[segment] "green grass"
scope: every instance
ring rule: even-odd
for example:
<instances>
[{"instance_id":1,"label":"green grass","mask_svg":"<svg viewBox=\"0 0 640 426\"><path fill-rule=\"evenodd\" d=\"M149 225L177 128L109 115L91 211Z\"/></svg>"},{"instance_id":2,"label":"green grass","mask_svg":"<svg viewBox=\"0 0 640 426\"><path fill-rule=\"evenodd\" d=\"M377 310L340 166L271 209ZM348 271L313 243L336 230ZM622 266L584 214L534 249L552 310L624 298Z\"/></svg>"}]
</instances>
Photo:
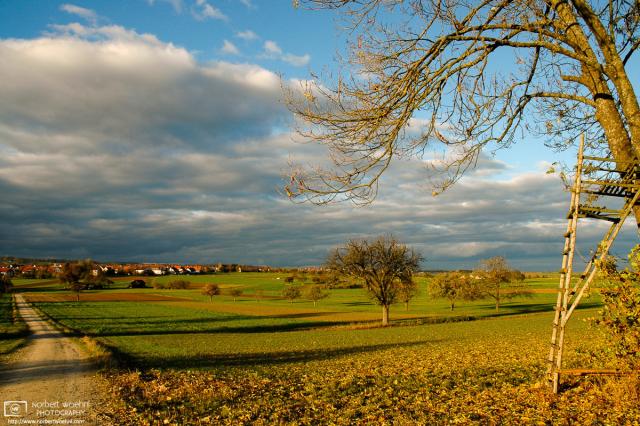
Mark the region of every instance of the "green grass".
<instances>
[{"instance_id":1,"label":"green grass","mask_svg":"<svg viewBox=\"0 0 640 426\"><path fill-rule=\"evenodd\" d=\"M409 327L394 327L388 330L360 332L357 328L374 327L379 323L380 308L371 301L362 289L345 289L331 290L329 298L322 300L316 309L310 301L297 301L293 303L280 299L256 299L250 295L242 297L235 303L230 296L215 296L213 304L196 289L183 290L129 289L126 294L156 294L183 298L183 301L152 302L121 301L117 302L40 302L35 305L65 326L95 337L116 350L125 359L133 365L185 368L204 367L213 368L247 364L251 360L261 364L259 355L263 354L266 359L278 358L274 348L284 348L294 352L306 349L314 351L348 350L349 345L363 346L368 342L372 345L403 344L407 342L405 334L414 332ZM392 323L403 324L446 322L450 320L476 318L507 318L542 313L543 317L551 318L556 295L544 293L505 303L499 312L488 301L464 302L452 312L447 301L430 299L424 290L411 304L408 312L399 304L392 308ZM248 275L248 281L245 286L254 288L263 283L276 294L280 294L272 286L283 284L265 274L229 274L220 276L199 276L200 283L211 282L212 278L218 279L221 285L242 285L242 275ZM599 306L599 297L594 296L581 305L582 310ZM469 326L475 328L495 323L482 321ZM119 290L102 290L84 293L107 294Z\"/></svg>"},{"instance_id":2,"label":"green grass","mask_svg":"<svg viewBox=\"0 0 640 426\"><path fill-rule=\"evenodd\" d=\"M285 285L284 279L288 274L266 273L229 273L227 274L180 276L143 277L149 285L154 281L165 284L172 280L183 279L191 282L196 288L189 290L127 289L128 292L147 293L180 297L202 302L209 301L208 297L200 294L199 287L207 283L216 283L220 285L223 294L214 298L215 302L231 309L235 306L232 298L227 294L229 287L241 288L244 293L236 303L241 304L256 304L256 291L260 291L260 307L286 307L300 309L313 309L313 302L301 299L292 304L280 296ZM520 298L502 303L500 312L495 312L493 304L488 300L469 302L461 301L456 304L456 308L452 313L447 300L434 300L427 295L428 279L419 277L418 281L420 292L410 303L408 312L400 303L391 308L391 318L398 315L406 315L422 317L464 316L481 317L518 314L552 310L557 296L553 293L538 293L529 298ZM379 309L363 289L355 289L332 289L328 298L320 301L317 308L322 311L343 312L378 313ZM557 277L526 280L527 287L533 290L545 289L553 291L557 286ZM119 278L109 291L124 290L133 277ZM599 296L595 293L592 299L586 300L582 306L595 307L600 303ZM303 283L296 281L296 285L308 286L313 284L310 278Z\"/></svg>"},{"instance_id":3,"label":"green grass","mask_svg":"<svg viewBox=\"0 0 640 426\"><path fill-rule=\"evenodd\" d=\"M22 345L25 341L28 331L26 325L19 316L14 315L14 303L11 294L0 294L0 356L6 355Z\"/></svg>"}]
</instances>

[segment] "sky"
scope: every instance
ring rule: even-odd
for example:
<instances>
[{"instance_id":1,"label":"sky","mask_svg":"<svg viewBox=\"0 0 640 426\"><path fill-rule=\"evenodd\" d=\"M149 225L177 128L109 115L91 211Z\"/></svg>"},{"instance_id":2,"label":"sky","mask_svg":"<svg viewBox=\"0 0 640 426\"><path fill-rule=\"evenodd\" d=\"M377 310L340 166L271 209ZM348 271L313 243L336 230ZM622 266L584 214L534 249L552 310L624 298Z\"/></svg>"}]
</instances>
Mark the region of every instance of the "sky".
<instances>
[{"instance_id":1,"label":"sky","mask_svg":"<svg viewBox=\"0 0 640 426\"><path fill-rule=\"evenodd\" d=\"M34 0L3 0L0 4L0 194L0 254L25 257L90 258L100 261L269 264L280 267L322 264L329 250L351 239L391 234L423 253L425 269L473 268L480 259L500 255L522 270L559 270L569 196L558 177L545 173L552 161L571 162L576 151L553 153L537 140L525 137L508 150L484 154L477 167L448 192L433 198L425 162L418 158L398 160L383 178L378 199L365 208L346 203L319 206L293 203L280 193L291 160L310 163L326 155L320 148L302 142L293 130L291 113L283 106L282 86L319 72L331 72L346 42L334 12L294 8L290 0L152 0L59 2ZM604 224L590 223L581 231L579 255L586 256L604 231ZM616 247L621 255L633 242L633 233L627 230Z\"/></svg>"}]
</instances>

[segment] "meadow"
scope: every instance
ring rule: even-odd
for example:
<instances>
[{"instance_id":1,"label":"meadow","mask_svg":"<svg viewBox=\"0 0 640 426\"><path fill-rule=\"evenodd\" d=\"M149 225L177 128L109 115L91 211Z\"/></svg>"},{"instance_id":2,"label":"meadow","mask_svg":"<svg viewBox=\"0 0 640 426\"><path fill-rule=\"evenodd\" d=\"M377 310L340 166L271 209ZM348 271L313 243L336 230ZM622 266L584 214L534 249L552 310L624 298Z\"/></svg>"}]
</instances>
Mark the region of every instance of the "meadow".
<instances>
[{"instance_id":1,"label":"meadow","mask_svg":"<svg viewBox=\"0 0 640 426\"><path fill-rule=\"evenodd\" d=\"M450 423L515 424L625 423L640 420L638 405L629 401L630 395L616 396L620 385L602 384L598 378L566 378L561 396L551 396L543 385L555 292L556 278L527 280L534 293L529 297L504 303L498 313L489 301L461 302L452 313L446 301L429 299L425 290L426 278L421 278L421 292L405 311L403 304L391 307L392 327L379 328L380 313L362 289L335 289L315 307L310 300L287 301L280 296L284 283L282 274L234 273L186 277L194 288L183 290L125 289L131 278L115 282L111 289L81 292L80 302L54 282L20 283L16 286L38 309L79 335L88 335L110 349L119 365L105 371L119 402L111 409L120 424L279 424L355 423L434 424ZM596 315L600 300L595 291L571 322L565 367L607 367L607 358L598 356L606 346L603 336L586 319ZM210 299L200 294L200 288L211 281L221 285L223 294ZM245 294L234 301L227 291L239 286ZM155 280L167 281L176 277L162 277Z\"/></svg>"}]
</instances>

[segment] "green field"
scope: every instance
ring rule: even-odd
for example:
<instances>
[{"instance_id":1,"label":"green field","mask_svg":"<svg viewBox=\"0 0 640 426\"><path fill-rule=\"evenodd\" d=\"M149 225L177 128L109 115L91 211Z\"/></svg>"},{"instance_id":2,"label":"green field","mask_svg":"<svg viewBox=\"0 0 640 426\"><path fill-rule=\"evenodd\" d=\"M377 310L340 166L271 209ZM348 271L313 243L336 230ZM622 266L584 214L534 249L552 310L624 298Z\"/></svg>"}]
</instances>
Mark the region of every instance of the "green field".
<instances>
[{"instance_id":1,"label":"green field","mask_svg":"<svg viewBox=\"0 0 640 426\"><path fill-rule=\"evenodd\" d=\"M604 407L612 401L601 388L593 385L595 379L574 379L565 381L567 388L562 397L550 397L542 384L557 282L555 278L528 280L533 296L504 303L498 313L490 301L462 302L452 313L446 301L429 299L425 292L426 279L421 279L421 291L407 311L401 304L391 308L392 327L379 328L379 309L361 289L336 289L316 307L306 299L291 303L280 296L284 275L260 273L229 274L184 277L194 284L188 290L125 289L131 278L117 282L111 289L81 292L80 302L56 283L21 283L19 288L39 309L67 327L94 338L111 348L120 366L105 372L126 408L113 407L123 424L163 423L194 424L283 423L316 424L393 423L397 424L470 423L557 423L558 415L568 423L609 423L640 419L639 409L625 405L622 413L607 413ZM567 337L566 367L603 367L603 358L593 356L605 347L603 337L583 319L596 315L600 300L595 291L576 314ZM211 301L200 293L200 286L212 282L219 283L224 293ZM245 294L235 302L225 292L232 287L241 287ZM155 280L168 281L177 277L162 277Z\"/></svg>"},{"instance_id":2,"label":"green field","mask_svg":"<svg viewBox=\"0 0 640 426\"><path fill-rule=\"evenodd\" d=\"M19 317L15 315L13 307L14 303L11 295L4 294L0 294L0 357L4 356L19 347L24 343L27 332L26 326Z\"/></svg>"}]
</instances>

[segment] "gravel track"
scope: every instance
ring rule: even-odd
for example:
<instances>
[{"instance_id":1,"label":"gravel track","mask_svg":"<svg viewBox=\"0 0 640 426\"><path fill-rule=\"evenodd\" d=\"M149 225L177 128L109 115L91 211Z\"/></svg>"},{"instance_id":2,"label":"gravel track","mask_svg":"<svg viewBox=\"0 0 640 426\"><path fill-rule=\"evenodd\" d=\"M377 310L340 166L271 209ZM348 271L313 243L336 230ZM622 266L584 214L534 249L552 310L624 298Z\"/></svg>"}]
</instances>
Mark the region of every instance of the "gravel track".
<instances>
[{"instance_id":1,"label":"gravel track","mask_svg":"<svg viewBox=\"0 0 640 426\"><path fill-rule=\"evenodd\" d=\"M109 406L106 382L97 373L96 367L86 352L43 318L24 299L22 295L16 293L15 297L20 314L29 327L31 334L26 345L11 355L0 368L0 397L3 403L0 424L20 424L12 421L21 421L24 425L26 420L35 420L34 424L60 424L109 425L113 424L103 412ZM18 401L15 403L6 403L6 401ZM13 413L19 416L6 416Z\"/></svg>"}]
</instances>

